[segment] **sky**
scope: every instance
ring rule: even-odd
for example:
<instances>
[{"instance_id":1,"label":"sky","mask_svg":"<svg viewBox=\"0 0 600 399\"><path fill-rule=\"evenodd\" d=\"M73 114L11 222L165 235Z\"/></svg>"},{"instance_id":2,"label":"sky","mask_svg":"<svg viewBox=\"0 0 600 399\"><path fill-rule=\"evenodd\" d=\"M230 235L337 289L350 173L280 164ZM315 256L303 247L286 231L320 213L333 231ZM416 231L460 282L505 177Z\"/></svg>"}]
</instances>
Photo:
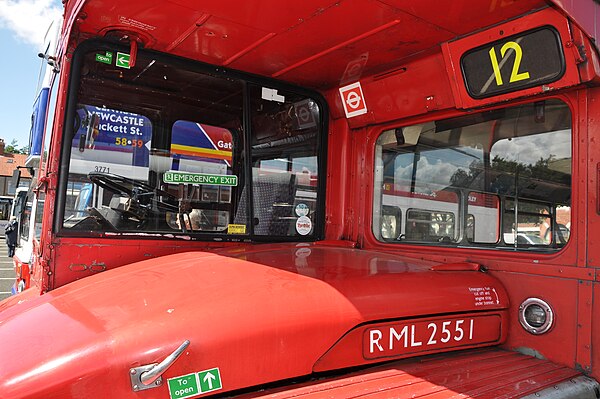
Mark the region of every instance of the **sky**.
<instances>
[{"instance_id":1,"label":"sky","mask_svg":"<svg viewBox=\"0 0 600 399\"><path fill-rule=\"evenodd\" d=\"M28 145L32 109L37 93L42 61L37 54L42 51L43 37L53 18L62 15L63 8L60 0L0 0L0 53L2 58L0 66L0 136L7 145L17 139L17 147L22 148Z\"/></svg>"}]
</instances>

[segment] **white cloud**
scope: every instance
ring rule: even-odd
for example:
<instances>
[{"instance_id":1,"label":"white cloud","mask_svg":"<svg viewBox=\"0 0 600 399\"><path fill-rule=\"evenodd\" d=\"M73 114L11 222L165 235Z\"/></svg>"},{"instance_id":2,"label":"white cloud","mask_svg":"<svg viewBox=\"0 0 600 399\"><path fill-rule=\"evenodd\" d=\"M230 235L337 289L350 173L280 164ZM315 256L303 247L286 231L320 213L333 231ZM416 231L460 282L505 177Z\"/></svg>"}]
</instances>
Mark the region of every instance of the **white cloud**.
<instances>
[{"instance_id":1,"label":"white cloud","mask_svg":"<svg viewBox=\"0 0 600 399\"><path fill-rule=\"evenodd\" d=\"M542 158L546 158L551 155L556 159L567 159L571 157L571 130L557 131L534 135L517 137L510 139L504 139L497 142L492 146L491 153L491 158L498 156L506 160L517 161L525 165L533 165Z\"/></svg>"},{"instance_id":2,"label":"white cloud","mask_svg":"<svg viewBox=\"0 0 600 399\"><path fill-rule=\"evenodd\" d=\"M44 36L49 26L53 19L60 17L63 11L59 1L55 0L0 0L0 27L12 31L19 40L34 46L39 49L43 43Z\"/></svg>"}]
</instances>

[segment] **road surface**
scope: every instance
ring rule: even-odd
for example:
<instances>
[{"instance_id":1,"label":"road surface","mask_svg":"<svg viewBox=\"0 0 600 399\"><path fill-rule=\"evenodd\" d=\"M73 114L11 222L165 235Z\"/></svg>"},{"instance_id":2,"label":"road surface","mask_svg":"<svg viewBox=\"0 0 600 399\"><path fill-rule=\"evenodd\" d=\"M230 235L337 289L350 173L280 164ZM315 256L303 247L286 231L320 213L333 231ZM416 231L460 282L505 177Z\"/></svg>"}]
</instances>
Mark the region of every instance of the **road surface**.
<instances>
[{"instance_id":1,"label":"road surface","mask_svg":"<svg viewBox=\"0 0 600 399\"><path fill-rule=\"evenodd\" d=\"M12 258L7 257L7 247L3 237L0 237L0 301L6 298L11 295L11 288L15 281L15 275L13 263Z\"/></svg>"}]
</instances>

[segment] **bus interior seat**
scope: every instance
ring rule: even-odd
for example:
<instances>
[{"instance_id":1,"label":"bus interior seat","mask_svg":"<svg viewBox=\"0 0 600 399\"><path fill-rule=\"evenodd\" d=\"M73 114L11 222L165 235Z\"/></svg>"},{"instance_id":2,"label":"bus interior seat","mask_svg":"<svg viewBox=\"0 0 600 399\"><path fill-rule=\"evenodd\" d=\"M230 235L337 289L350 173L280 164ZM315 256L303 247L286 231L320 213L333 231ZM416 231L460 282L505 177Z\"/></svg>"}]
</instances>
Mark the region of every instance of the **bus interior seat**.
<instances>
[{"instance_id":1,"label":"bus interior seat","mask_svg":"<svg viewBox=\"0 0 600 399\"><path fill-rule=\"evenodd\" d=\"M288 173L275 173L269 174L254 176L253 181L254 215L254 234L261 235L288 235L290 223L286 218L293 214L293 205L295 189L295 175ZM234 221L237 224L247 224L247 194L246 186L244 186Z\"/></svg>"}]
</instances>

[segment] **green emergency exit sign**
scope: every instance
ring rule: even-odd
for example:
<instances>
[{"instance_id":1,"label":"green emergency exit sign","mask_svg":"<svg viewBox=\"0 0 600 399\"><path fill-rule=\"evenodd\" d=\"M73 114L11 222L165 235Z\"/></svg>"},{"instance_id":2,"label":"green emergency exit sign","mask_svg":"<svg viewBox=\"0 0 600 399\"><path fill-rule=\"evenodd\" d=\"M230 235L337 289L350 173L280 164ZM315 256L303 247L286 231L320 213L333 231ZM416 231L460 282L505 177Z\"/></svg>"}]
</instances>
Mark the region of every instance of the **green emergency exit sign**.
<instances>
[{"instance_id":1,"label":"green emergency exit sign","mask_svg":"<svg viewBox=\"0 0 600 399\"><path fill-rule=\"evenodd\" d=\"M117 52L115 65L118 67L130 69L130 55L125 53Z\"/></svg>"},{"instance_id":2,"label":"green emergency exit sign","mask_svg":"<svg viewBox=\"0 0 600 399\"><path fill-rule=\"evenodd\" d=\"M180 183L182 184L205 185L234 186L238 185L237 176L233 175L219 175L200 173L182 172L170 170L163 175L163 181L166 183L176 184Z\"/></svg>"},{"instance_id":3,"label":"green emergency exit sign","mask_svg":"<svg viewBox=\"0 0 600 399\"><path fill-rule=\"evenodd\" d=\"M197 373L200 386L201 393L204 393L218 390L222 388L221 382L220 373L218 368L212 368L214 369L207 370Z\"/></svg>"}]
</instances>

